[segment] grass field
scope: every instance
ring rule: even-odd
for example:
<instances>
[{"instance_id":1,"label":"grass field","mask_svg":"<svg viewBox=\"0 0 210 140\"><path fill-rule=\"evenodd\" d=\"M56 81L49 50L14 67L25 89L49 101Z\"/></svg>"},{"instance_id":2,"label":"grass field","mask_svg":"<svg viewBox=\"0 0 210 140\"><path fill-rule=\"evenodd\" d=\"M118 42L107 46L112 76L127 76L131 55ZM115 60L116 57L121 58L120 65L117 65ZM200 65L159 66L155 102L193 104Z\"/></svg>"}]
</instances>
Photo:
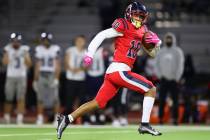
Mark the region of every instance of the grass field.
<instances>
[{"instance_id":1,"label":"grass field","mask_svg":"<svg viewBox=\"0 0 210 140\"><path fill-rule=\"evenodd\" d=\"M114 128L110 126L95 126L91 127L83 126L75 126L68 128L64 133L62 140L210 140L210 127L204 126L180 126L176 127L172 126L158 126L154 127L156 128L162 132L163 132L163 136L156 137L148 135L138 135L137 130L138 126L131 126L119 128ZM0 125L0 140L56 140L56 133L55 128L51 127L53 126L46 125L38 127L34 125L14 126L16 125Z\"/></svg>"}]
</instances>

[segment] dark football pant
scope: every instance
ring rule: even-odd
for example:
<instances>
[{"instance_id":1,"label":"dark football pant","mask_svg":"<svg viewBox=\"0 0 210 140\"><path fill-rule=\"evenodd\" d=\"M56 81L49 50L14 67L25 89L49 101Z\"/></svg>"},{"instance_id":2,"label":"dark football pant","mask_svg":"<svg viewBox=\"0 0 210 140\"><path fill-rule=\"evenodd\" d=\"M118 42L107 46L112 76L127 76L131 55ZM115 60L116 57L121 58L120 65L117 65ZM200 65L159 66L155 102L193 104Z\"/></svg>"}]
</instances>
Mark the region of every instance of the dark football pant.
<instances>
[{"instance_id":1,"label":"dark football pant","mask_svg":"<svg viewBox=\"0 0 210 140\"><path fill-rule=\"evenodd\" d=\"M160 89L159 100L160 104L159 109L159 119L162 120L164 115L164 109L167 96L167 95L169 92L173 101L172 111L172 115L175 123L176 121L177 123L178 115L178 94L179 94L177 85L176 81L171 81L164 79L162 79L160 83Z\"/></svg>"}]
</instances>

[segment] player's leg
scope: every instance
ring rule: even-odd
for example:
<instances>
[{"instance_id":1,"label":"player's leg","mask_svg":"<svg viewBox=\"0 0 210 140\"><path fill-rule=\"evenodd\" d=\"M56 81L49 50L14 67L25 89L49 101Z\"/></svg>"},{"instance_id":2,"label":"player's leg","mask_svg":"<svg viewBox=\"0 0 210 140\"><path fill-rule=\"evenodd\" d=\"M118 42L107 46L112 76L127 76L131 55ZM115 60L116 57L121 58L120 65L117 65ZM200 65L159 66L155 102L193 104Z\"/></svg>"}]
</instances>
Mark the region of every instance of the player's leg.
<instances>
[{"instance_id":1,"label":"player's leg","mask_svg":"<svg viewBox=\"0 0 210 140\"><path fill-rule=\"evenodd\" d=\"M16 94L17 102L17 118L16 120L17 124L22 124L23 122L23 115L25 111L25 101L26 85L26 78L18 78L16 79L17 81L16 80L17 88L17 96Z\"/></svg>"},{"instance_id":2,"label":"player's leg","mask_svg":"<svg viewBox=\"0 0 210 140\"><path fill-rule=\"evenodd\" d=\"M53 107L54 110L54 115L55 113L54 118L53 124L56 125L57 125L57 118L60 111L59 108L60 110L60 106L59 95L58 86L54 88L53 91L54 91L53 94L54 92L53 96L54 100L53 98L54 104L54 109Z\"/></svg>"},{"instance_id":3,"label":"player's leg","mask_svg":"<svg viewBox=\"0 0 210 140\"><path fill-rule=\"evenodd\" d=\"M121 101L120 100L121 104L121 107L119 107L120 113L120 124L123 126L128 125L128 121L126 115L127 115L127 111L128 105L127 106L128 102L127 104L128 100L128 92L129 92L128 88L123 88L122 91L120 99Z\"/></svg>"},{"instance_id":4,"label":"player's leg","mask_svg":"<svg viewBox=\"0 0 210 140\"><path fill-rule=\"evenodd\" d=\"M152 128L149 124L150 116L153 106L155 99L156 91L156 87L148 80L142 76L137 74L130 71L126 72L127 71L122 72L119 72L119 75L121 79L121 81L115 81L120 84L120 86L126 87L130 89L138 92L144 94L143 107L142 115L141 126L139 129L139 132L142 133L148 133L154 135L161 135L161 133Z\"/></svg>"},{"instance_id":5,"label":"player's leg","mask_svg":"<svg viewBox=\"0 0 210 140\"><path fill-rule=\"evenodd\" d=\"M65 83L65 88L64 86L65 90L65 109L64 114L66 115L72 112L73 110L73 106L77 96L76 85L75 81L70 80L66 80Z\"/></svg>"},{"instance_id":6,"label":"player's leg","mask_svg":"<svg viewBox=\"0 0 210 140\"><path fill-rule=\"evenodd\" d=\"M160 84L159 97L159 104L160 102L159 107L159 123L162 124L164 123L163 119L164 115L164 109L166 101L167 94L168 90L168 86L169 86L165 80L161 80Z\"/></svg>"},{"instance_id":7,"label":"player's leg","mask_svg":"<svg viewBox=\"0 0 210 140\"><path fill-rule=\"evenodd\" d=\"M105 80L100 89L98 92L97 96L92 100L88 102L87 102L82 105L76 110L70 114L71 115L65 116L61 115L59 119L58 120L57 135L60 140L63 131L64 131L68 124L72 122L79 117L83 116L85 114L93 111L99 108L104 108L109 100L113 98L115 95L118 89L118 87L112 84L109 80Z\"/></svg>"},{"instance_id":8,"label":"player's leg","mask_svg":"<svg viewBox=\"0 0 210 140\"><path fill-rule=\"evenodd\" d=\"M174 125L178 125L178 106L179 108L178 100L179 94L177 84L175 81L171 81L170 86L170 90L169 88L173 102L172 110L173 116L173 123Z\"/></svg>"},{"instance_id":9,"label":"player's leg","mask_svg":"<svg viewBox=\"0 0 210 140\"><path fill-rule=\"evenodd\" d=\"M15 82L13 78L8 78L7 76L5 87L5 92L6 100L4 104L4 118L7 124L11 123L10 122L10 115L12 108L12 103L14 98L16 85L15 86Z\"/></svg>"},{"instance_id":10,"label":"player's leg","mask_svg":"<svg viewBox=\"0 0 210 140\"><path fill-rule=\"evenodd\" d=\"M71 114L71 115L73 119L74 121L74 119L79 117L88 112L93 111L98 108L102 108L101 109L105 107L109 100L113 98L118 90L118 86L112 84L109 80L105 80L98 92L98 93L95 98L91 101L86 103L81 106L75 111L72 113Z\"/></svg>"},{"instance_id":11,"label":"player's leg","mask_svg":"<svg viewBox=\"0 0 210 140\"><path fill-rule=\"evenodd\" d=\"M43 124L44 122L44 115L43 117L44 109L43 102L44 98L44 94L46 90L45 87L46 89L45 84L45 80L46 82L45 78L40 75L39 80L37 82L38 91L36 92L37 96L37 117L36 124L39 125Z\"/></svg>"}]
</instances>

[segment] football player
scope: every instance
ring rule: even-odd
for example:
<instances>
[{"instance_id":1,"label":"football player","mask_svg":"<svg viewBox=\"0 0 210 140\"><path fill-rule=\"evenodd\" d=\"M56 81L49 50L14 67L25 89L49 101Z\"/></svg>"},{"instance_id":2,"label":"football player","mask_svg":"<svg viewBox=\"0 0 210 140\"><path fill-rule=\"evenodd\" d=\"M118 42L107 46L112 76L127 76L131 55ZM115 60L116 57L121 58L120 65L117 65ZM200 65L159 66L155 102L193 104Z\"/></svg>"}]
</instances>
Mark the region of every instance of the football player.
<instances>
[{"instance_id":1,"label":"football player","mask_svg":"<svg viewBox=\"0 0 210 140\"><path fill-rule=\"evenodd\" d=\"M60 67L59 52L60 54L60 47L57 45L52 44L52 34L43 32L41 35L41 44L36 47L35 51L36 65L35 63L34 78L33 87L37 94L38 105L37 106L38 114L36 123L39 124L37 125L43 124L44 120L43 114L44 110L44 106L46 108L51 108L53 105L55 116L54 123L56 123L56 116L59 110L59 106L58 87L59 83Z\"/></svg>"},{"instance_id":2,"label":"football player","mask_svg":"<svg viewBox=\"0 0 210 140\"><path fill-rule=\"evenodd\" d=\"M98 49L95 54L94 59L92 64L87 71L87 94L86 101L88 101L94 97L96 97L95 96L97 92L100 88L103 82L103 78L105 71L105 59L107 58L108 54L108 52L102 47ZM101 111L95 111L97 112L93 113L90 115L89 116L90 123L95 124L103 124L105 121L105 117L103 112Z\"/></svg>"},{"instance_id":3,"label":"football player","mask_svg":"<svg viewBox=\"0 0 210 140\"><path fill-rule=\"evenodd\" d=\"M65 114L67 114L73 110L73 107L76 100L78 100L78 104L80 105L83 101L83 99L82 98L85 92L85 82L86 78L85 73L85 69L84 69L82 64L84 55L85 55L85 50L86 40L85 36L81 35L77 36L76 36L73 42L73 46L70 47L66 50L64 62L65 66L66 73L65 90L65 108L66 106Z\"/></svg>"},{"instance_id":4,"label":"football player","mask_svg":"<svg viewBox=\"0 0 210 140\"><path fill-rule=\"evenodd\" d=\"M10 36L11 41L4 49L3 64L7 66L7 70L6 83L5 88L6 100L4 108L4 118L6 122L6 123L10 123L10 115L12 108L12 103L16 92L17 106L17 117L16 121L18 125L23 123L23 117L25 106L25 96L27 84L27 70L31 65L31 60L29 52L29 46L24 45L23 46L21 42L22 38L21 34L16 33L12 33Z\"/></svg>"},{"instance_id":5,"label":"football player","mask_svg":"<svg viewBox=\"0 0 210 140\"><path fill-rule=\"evenodd\" d=\"M71 123L76 119L86 113L94 110L100 108L104 108L109 100L113 98L116 94L119 88L124 87L138 92L139 93L144 95L143 106L143 110L141 122L139 129L138 128L139 133L146 133L157 136L162 134L156 130L149 124L150 116L151 111L155 100L156 89L154 85L148 80L142 76L131 71L131 70L136 59L137 53L142 46L142 40L145 32L149 31L148 30L145 24L148 16L148 12L145 6L138 2L132 2L127 8L125 12L125 18L120 18L115 20L111 28L99 32L91 42L88 47L86 55L84 58L84 63L86 66L90 66L93 60L93 57L97 49L105 38L115 38L115 50L114 54L113 61L108 68L102 85L95 98L89 102L85 103L76 110L67 116L60 115L58 119L57 136L60 139L63 132L69 123ZM144 41L148 43L152 43L155 44L153 49L149 49L145 52L154 57L156 53L159 49L161 41L155 33L151 33L150 36L147 36Z\"/></svg>"}]
</instances>

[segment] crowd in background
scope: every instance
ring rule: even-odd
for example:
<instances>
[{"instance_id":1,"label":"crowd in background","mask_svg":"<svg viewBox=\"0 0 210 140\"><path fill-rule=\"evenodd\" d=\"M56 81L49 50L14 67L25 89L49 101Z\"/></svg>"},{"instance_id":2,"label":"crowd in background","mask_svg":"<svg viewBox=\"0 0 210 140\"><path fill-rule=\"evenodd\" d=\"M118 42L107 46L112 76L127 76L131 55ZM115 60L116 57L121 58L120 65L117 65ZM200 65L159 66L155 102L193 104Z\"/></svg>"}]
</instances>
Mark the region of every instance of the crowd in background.
<instances>
[{"instance_id":1,"label":"crowd in background","mask_svg":"<svg viewBox=\"0 0 210 140\"><path fill-rule=\"evenodd\" d=\"M10 38L10 42L4 48L4 52L1 58L2 65L6 66L7 72L5 80L2 79L6 74L1 65L1 104L5 108L1 108L3 112L3 122L11 123L12 114L17 114L16 123L21 125L24 121L24 115L29 114L36 114L36 124L42 124L51 120L55 123L57 114L61 112L67 114L71 112L81 104L93 98L94 98L102 83L106 68L112 60L112 55L114 52L114 44L112 43L105 47L102 47L95 53L93 65L89 68L85 68L82 61L87 45L87 41L84 35L76 36L73 41L73 45L66 49L64 55L64 59L61 55L61 48L53 42L53 35L49 33L42 33L40 37L40 43L34 49L34 53L31 53L30 47L22 44L22 35L13 33ZM158 88L157 100L158 112L158 123L162 124L166 122L167 107L172 107L172 122L176 125L181 122L186 122L184 123L205 121L207 113L205 106L203 112L199 112L198 103L198 97L193 94L193 87L192 80L195 74L192 58L190 55L186 55L186 60L181 49L176 44L176 36L170 33L164 37L162 48L154 60L145 55L141 50L134 67L133 71L144 75L154 83ZM110 120L115 126L128 124L128 112L132 106L132 100L140 104L136 97L141 98L135 94L126 94L131 91L124 88L120 90L118 95L111 101L112 107L108 107L105 111L98 111L85 116L81 119L77 120L76 123L95 124L103 124ZM184 105L184 113L180 111L180 104ZM201 106L207 102L200 102ZM182 120L180 120L180 112L182 115ZM12 107L16 104L16 110ZM170 92L170 96L166 95Z\"/></svg>"}]
</instances>

